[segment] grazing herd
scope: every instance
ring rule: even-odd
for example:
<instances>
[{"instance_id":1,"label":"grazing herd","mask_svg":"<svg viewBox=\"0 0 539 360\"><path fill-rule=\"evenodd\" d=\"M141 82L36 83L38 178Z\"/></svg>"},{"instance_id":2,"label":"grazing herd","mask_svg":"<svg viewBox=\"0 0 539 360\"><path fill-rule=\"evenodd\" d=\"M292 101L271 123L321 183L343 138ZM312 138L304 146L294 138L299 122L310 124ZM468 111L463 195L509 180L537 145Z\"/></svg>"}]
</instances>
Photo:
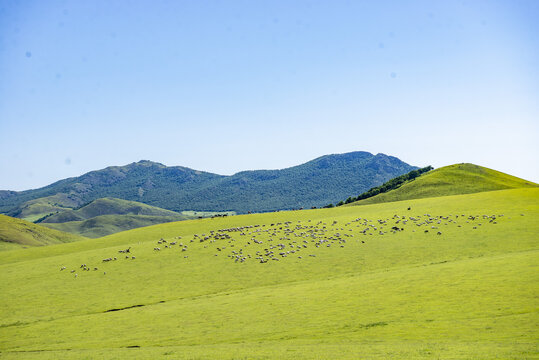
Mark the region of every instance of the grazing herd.
<instances>
[{"instance_id":1,"label":"grazing herd","mask_svg":"<svg viewBox=\"0 0 539 360\"><path fill-rule=\"evenodd\" d=\"M189 258L190 249L203 248L217 257L221 256L234 263L257 262L261 264L298 259L313 258L324 253L325 249L335 248L343 250L351 241L366 246L367 241L376 241L377 237L386 236L406 231L429 234L429 230L439 236L443 235L442 228L453 226L459 228L466 226L476 229L484 224L496 224L503 215L434 215L408 216L395 214L391 217L380 219L357 218L349 221L336 220L326 221L299 220L295 222L287 221L268 224L260 224L210 230L201 234L192 234L192 238L182 241L182 235L171 239L160 238L153 246L153 253L176 251L179 257ZM135 260L130 247L116 251L125 255L125 260ZM102 258L102 263L116 262L117 257ZM90 271L91 267L83 264L78 267L80 271ZM78 274L74 269L70 271L76 278ZM61 266L60 271L66 270L67 266ZM151 242L139 243L141 247ZM205 252L196 252L200 256ZM93 271L97 271L98 267L93 267Z\"/></svg>"}]
</instances>

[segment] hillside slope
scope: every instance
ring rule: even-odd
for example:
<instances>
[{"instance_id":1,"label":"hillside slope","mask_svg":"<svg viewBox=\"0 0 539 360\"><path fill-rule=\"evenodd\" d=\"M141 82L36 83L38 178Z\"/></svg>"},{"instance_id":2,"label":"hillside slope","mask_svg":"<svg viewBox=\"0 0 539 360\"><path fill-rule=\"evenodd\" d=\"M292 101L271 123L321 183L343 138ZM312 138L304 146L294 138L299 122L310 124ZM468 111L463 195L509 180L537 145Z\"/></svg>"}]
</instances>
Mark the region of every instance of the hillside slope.
<instances>
[{"instance_id":1,"label":"hillside slope","mask_svg":"<svg viewBox=\"0 0 539 360\"><path fill-rule=\"evenodd\" d=\"M382 154L373 155L365 152L356 152L352 153L324 156L298 166L281 170L265 170L241 172L222 180L217 184L213 184L192 194L184 201L195 202L202 197L210 209L238 209L238 212L245 213L249 211L262 212L288 209L309 208L313 206L319 207L346 195L351 191L362 191L396 176L416 168L405 163L396 158Z\"/></svg>"},{"instance_id":2,"label":"hillside slope","mask_svg":"<svg viewBox=\"0 0 539 360\"><path fill-rule=\"evenodd\" d=\"M117 166L91 172L76 178L65 179L40 189L19 192L5 191L0 192L0 212L11 216L20 217L29 216L23 212L29 206L29 202L53 196L65 198L76 205L59 204L65 207L75 207L103 197L111 197L136 201L178 212L186 210L205 211L233 211L241 213L258 212L316 206L322 206L347 196L351 193L359 193L416 168L394 157L381 154L374 155L367 152L354 152L345 154L326 155L300 165L280 170L267 170L245 171L229 176L225 176L198 171L183 167L170 167L148 161L143 161L119 167ZM47 201L48 207L55 206L55 201Z\"/></svg>"},{"instance_id":3,"label":"hillside slope","mask_svg":"<svg viewBox=\"0 0 539 360\"><path fill-rule=\"evenodd\" d=\"M103 215L136 215L159 216L166 216L170 217L179 216L179 214L175 212L148 205L138 202L112 198L102 198L93 201L90 203L78 209L65 211L49 216L42 221L42 223L62 223L70 221L81 221Z\"/></svg>"},{"instance_id":4,"label":"hillside slope","mask_svg":"<svg viewBox=\"0 0 539 360\"><path fill-rule=\"evenodd\" d=\"M3 215L0 215L0 250L6 250L27 247L39 246L78 241L86 239L83 237L52 229L31 223L27 221Z\"/></svg>"},{"instance_id":5,"label":"hillside slope","mask_svg":"<svg viewBox=\"0 0 539 360\"><path fill-rule=\"evenodd\" d=\"M61 231L79 235L90 238L96 238L132 229L164 223L178 221L193 219L193 216L187 216L178 214L171 216L141 215L127 215L102 215L93 217L89 219L77 221L71 221L59 223L40 223L45 227Z\"/></svg>"},{"instance_id":6,"label":"hillside slope","mask_svg":"<svg viewBox=\"0 0 539 360\"><path fill-rule=\"evenodd\" d=\"M415 179L404 184L399 188L365 199L350 203L344 206L352 206L396 201L453 195L476 193L480 192L498 190L520 188L531 188L538 187L539 185L498 171L472 164L466 163L447 166L433 170Z\"/></svg>"},{"instance_id":7,"label":"hillside slope","mask_svg":"<svg viewBox=\"0 0 539 360\"><path fill-rule=\"evenodd\" d=\"M80 205L80 199L63 193L58 193L58 194L31 200L24 203L12 210L8 215L14 217L20 218L32 222L37 222L42 218L50 214L70 210Z\"/></svg>"},{"instance_id":8,"label":"hillside slope","mask_svg":"<svg viewBox=\"0 0 539 360\"><path fill-rule=\"evenodd\" d=\"M514 189L364 206L247 215L163 224L69 244L0 253L0 350L4 359L157 358L200 359L359 359L437 359L533 359L537 353L537 327L539 316L537 305L539 245L538 241L539 189ZM130 254L118 252L130 248Z\"/></svg>"},{"instance_id":9,"label":"hillside slope","mask_svg":"<svg viewBox=\"0 0 539 360\"><path fill-rule=\"evenodd\" d=\"M95 200L90 203L75 210L65 210L43 218L40 224L49 228L80 235L91 238L99 237L131 229L163 223L177 221L207 217L217 215L224 215L221 213L199 213L187 212L179 213L155 207L138 202L112 198L103 198Z\"/></svg>"}]
</instances>

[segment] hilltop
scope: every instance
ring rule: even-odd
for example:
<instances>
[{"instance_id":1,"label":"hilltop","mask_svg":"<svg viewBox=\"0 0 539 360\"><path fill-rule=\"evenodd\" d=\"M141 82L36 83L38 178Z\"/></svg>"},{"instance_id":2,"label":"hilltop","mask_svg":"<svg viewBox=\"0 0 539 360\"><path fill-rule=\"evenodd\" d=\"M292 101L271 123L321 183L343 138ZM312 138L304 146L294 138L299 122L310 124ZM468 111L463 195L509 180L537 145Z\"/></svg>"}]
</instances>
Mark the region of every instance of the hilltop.
<instances>
[{"instance_id":1,"label":"hilltop","mask_svg":"<svg viewBox=\"0 0 539 360\"><path fill-rule=\"evenodd\" d=\"M346 206L352 206L415 199L464 194L468 194L489 191L522 188L531 188L538 187L538 184L494 170L476 165L467 163L462 163L448 166L433 170L405 183L396 189L345 205Z\"/></svg>"},{"instance_id":2,"label":"hilltop","mask_svg":"<svg viewBox=\"0 0 539 360\"><path fill-rule=\"evenodd\" d=\"M3 215L0 215L0 250L6 250L17 249L23 247L30 247L64 243L84 240L84 237L48 228L23 220Z\"/></svg>"},{"instance_id":3,"label":"hilltop","mask_svg":"<svg viewBox=\"0 0 539 360\"><path fill-rule=\"evenodd\" d=\"M202 211L234 211L239 213L272 211L290 209L318 207L347 196L351 193L359 193L416 168L394 157L381 154L374 155L367 152L353 152L344 154L326 155L300 165L280 170L265 170L245 171L229 176L219 175L178 166L172 167L149 161L142 161L124 166L115 166L91 172L78 177L61 180L43 188L19 192L7 191L0 192L0 212L12 216L30 219L34 221L57 211L72 209L100 198L111 197L135 201L177 212L189 210Z\"/></svg>"}]
</instances>

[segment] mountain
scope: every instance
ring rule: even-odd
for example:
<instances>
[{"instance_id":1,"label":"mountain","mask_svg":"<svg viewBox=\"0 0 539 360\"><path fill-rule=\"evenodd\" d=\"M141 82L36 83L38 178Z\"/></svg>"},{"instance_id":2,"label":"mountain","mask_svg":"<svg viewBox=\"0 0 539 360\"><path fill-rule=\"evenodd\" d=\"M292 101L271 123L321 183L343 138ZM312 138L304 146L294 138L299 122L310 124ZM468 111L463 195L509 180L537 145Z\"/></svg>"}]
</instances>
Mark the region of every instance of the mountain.
<instances>
[{"instance_id":1,"label":"mountain","mask_svg":"<svg viewBox=\"0 0 539 360\"><path fill-rule=\"evenodd\" d=\"M55 206L73 208L103 197L112 197L143 202L152 205L160 207L156 198L170 196L172 188L175 195L180 195L194 191L204 184L223 177L219 175L206 173L182 167L167 167L161 164L148 161L142 161L124 166L113 166L100 170L90 172L78 177L64 179L39 189L16 192L5 192L0 199L0 212L16 217L21 217L26 214L36 214L32 209L32 201L36 201L45 211L40 215L48 215Z\"/></svg>"},{"instance_id":2,"label":"mountain","mask_svg":"<svg viewBox=\"0 0 539 360\"><path fill-rule=\"evenodd\" d=\"M23 247L29 247L56 244L77 241L86 239L83 237L51 229L23 220L3 215L0 215L0 250L6 250L15 249Z\"/></svg>"},{"instance_id":3,"label":"mountain","mask_svg":"<svg viewBox=\"0 0 539 360\"><path fill-rule=\"evenodd\" d=\"M174 211L194 210L201 211L234 211L240 213L269 211L326 205L354 193L360 193L415 168L394 157L381 154L374 155L367 152L352 152L347 154L326 155L300 165L280 170L267 170L245 171L229 176L219 175L178 166L172 167L149 161L142 161L124 166L115 166L85 174L79 177L65 179L39 189L18 192L4 191L0 193L0 212L17 217L32 216L33 221L54 212L61 208L73 208L103 197L110 197L136 201Z\"/></svg>"},{"instance_id":4,"label":"mountain","mask_svg":"<svg viewBox=\"0 0 539 360\"><path fill-rule=\"evenodd\" d=\"M538 184L494 170L476 165L467 163L462 163L448 166L433 170L405 183L396 189L368 198L350 203L345 206L361 205L396 201L453 195L468 194L489 191L520 188L531 188L539 186Z\"/></svg>"}]
</instances>

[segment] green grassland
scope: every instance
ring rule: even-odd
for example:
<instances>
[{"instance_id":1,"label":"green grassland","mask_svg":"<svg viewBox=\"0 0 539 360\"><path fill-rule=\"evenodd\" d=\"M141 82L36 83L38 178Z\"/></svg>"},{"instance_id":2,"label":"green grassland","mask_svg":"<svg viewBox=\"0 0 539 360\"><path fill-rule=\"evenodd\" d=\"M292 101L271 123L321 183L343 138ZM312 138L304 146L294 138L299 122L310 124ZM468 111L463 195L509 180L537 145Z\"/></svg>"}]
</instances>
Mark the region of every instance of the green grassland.
<instances>
[{"instance_id":1,"label":"green grassland","mask_svg":"<svg viewBox=\"0 0 539 360\"><path fill-rule=\"evenodd\" d=\"M467 194L488 191L518 188L534 187L538 187L539 185L507 174L473 164L463 163L444 167L434 170L422 175L414 180L407 182L397 189L345 205L350 206L423 198L462 194Z\"/></svg>"},{"instance_id":2,"label":"green grassland","mask_svg":"<svg viewBox=\"0 0 539 360\"><path fill-rule=\"evenodd\" d=\"M523 359L539 357L539 221L539 188L505 190L359 206L210 218L162 224L131 230L96 239L29 249L0 252L0 358L12 359L172 358L177 359L385 359L389 358L436 359Z\"/></svg>"},{"instance_id":3,"label":"green grassland","mask_svg":"<svg viewBox=\"0 0 539 360\"><path fill-rule=\"evenodd\" d=\"M5 250L10 250L29 247L65 243L86 239L84 237L63 232L36 225L27 221L3 215L0 214L0 251Z\"/></svg>"}]
</instances>

